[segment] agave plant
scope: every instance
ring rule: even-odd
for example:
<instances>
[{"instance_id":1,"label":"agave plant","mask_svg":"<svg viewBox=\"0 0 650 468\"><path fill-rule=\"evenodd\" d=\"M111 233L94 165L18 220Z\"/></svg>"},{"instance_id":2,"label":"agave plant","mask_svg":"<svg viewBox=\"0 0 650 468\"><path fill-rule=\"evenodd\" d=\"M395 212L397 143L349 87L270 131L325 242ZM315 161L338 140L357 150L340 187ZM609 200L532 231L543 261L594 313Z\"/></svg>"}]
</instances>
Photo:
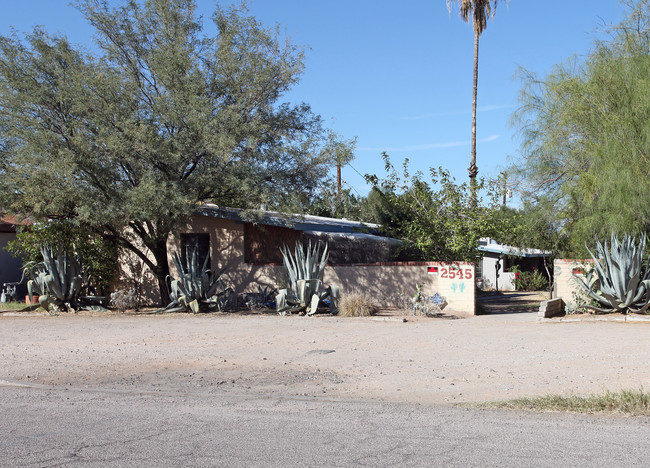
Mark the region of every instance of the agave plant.
<instances>
[{"instance_id":1,"label":"agave plant","mask_svg":"<svg viewBox=\"0 0 650 468\"><path fill-rule=\"evenodd\" d=\"M265 308L267 304L273 301L276 293L275 289L271 288L267 286L262 287L259 283L257 286L257 292L243 293L241 296L245 305L249 310L253 310Z\"/></svg>"},{"instance_id":2,"label":"agave plant","mask_svg":"<svg viewBox=\"0 0 650 468\"><path fill-rule=\"evenodd\" d=\"M297 241L293 254L285 244L281 250L283 257L283 262L289 277L290 288L280 290L276 298L276 310L282 315L289 313L307 311L307 315L314 315L323 300L330 298L330 311L334 314L338 313L339 287L334 285L324 288L323 282L324 272L328 257L327 243L322 254L317 244L312 247L311 242L305 251L301 243Z\"/></svg>"},{"instance_id":3,"label":"agave plant","mask_svg":"<svg viewBox=\"0 0 650 468\"><path fill-rule=\"evenodd\" d=\"M42 262L30 262L23 266L23 277L29 277L27 284L28 292L30 299L35 294L39 296L39 302L42 307L47 310L51 307L58 310L97 309L106 310L99 305L104 298L91 296L81 296L82 288L88 281L81 264L81 259L67 248L59 247L41 247Z\"/></svg>"},{"instance_id":4,"label":"agave plant","mask_svg":"<svg viewBox=\"0 0 650 468\"><path fill-rule=\"evenodd\" d=\"M621 242L616 235L611 235L611 250L606 243L602 244L596 238L596 256L589 250L594 262L594 267L587 275L585 279L573 274L578 283L589 297L597 302L599 306L586 305L585 307L599 313L615 312L626 313L646 313L650 305L650 270L644 262L644 254L647 236L643 235L637 246L635 237L625 235Z\"/></svg>"},{"instance_id":5,"label":"agave plant","mask_svg":"<svg viewBox=\"0 0 650 468\"><path fill-rule=\"evenodd\" d=\"M176 312L190 310L194 313L209 310L225 311L235 295L231 287L225 287L222 277L225 268L215 273L208 268L209 257L205 259L203 265L199 267L196 252L191 255L184 263L178 253L174 254L173 259L180 277L179 279L173 279L170 275L167 278L171 302L162 312Z\"/></svg>"}]
</instances>

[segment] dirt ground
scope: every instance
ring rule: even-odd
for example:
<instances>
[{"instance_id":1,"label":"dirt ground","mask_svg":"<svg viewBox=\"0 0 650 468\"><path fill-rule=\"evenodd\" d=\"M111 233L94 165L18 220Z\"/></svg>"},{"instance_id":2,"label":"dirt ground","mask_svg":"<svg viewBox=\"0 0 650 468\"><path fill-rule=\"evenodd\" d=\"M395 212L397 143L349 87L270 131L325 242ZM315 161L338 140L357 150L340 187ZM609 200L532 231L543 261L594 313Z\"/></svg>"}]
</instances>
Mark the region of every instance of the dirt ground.
<instances>
[{"instance_id":1,"label":"dirt ground","mask_svg":"<svg viewBox=\"0 0 650 468\"><path fill-rule=\"evenodd\" d=\"M586 322L536 322L535 298L526 297L516 308L493 310L489 315L465 317L450 312L442 318L403 317L398 311L384 311L379 317L365 318L279 316L271 314L138 315L128 314L62 314L57 316L6 314L0 317L0 385L27 385L156 393L249 394L283 397L400 401L427 405L503 399L552 393L583 394L626 388L650 388L650 366L646 363L650 352L650 323Z\"/></svg>"}]
</instances>

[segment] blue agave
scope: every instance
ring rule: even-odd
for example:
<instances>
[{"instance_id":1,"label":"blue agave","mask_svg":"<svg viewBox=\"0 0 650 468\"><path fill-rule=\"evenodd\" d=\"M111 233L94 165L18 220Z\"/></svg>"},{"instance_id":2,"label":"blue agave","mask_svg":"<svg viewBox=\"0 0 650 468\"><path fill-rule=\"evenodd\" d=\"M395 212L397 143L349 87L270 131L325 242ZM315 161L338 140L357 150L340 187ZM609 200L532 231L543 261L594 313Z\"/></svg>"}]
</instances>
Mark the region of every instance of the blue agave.
<instances>
[{"instance_id":1,"label":"blue agave","mask_svg":"<svg viewBox=\"0 0 650 468\"><path fill-rule=\"evenodd\" d=\"M599 313L617 312L624 313L646 313L650 305L650 269L644 261L644 254L647 237L643 234L637 246L635 238L626 234L620 242L616 235L611 235L611 250L606 243L602 244L596 238L596 256L589 250L594 262L594 267L584 279L574 274L578 283L589 297L597 302L599 306L588 305L584 307Z\"/></svg>"},{"instance_id":2,"label":"blue agave","mask_svg":"<svg viewBox=\"0 0 650 468\"><path fill-rule=\"evenodd\" d=\"M324 271L328 257L328 248L327 243L321 256L317 243L312 248L311 241L305 251L301 243L297 241L293 254L286 245L281 250L283 257L283 262L289 277L290 288L280 290L276 298L276 310L282 315L289 313L307 311L307 315L313 315L322 301L329 298L330 311L334 314L338 313L339 286L334 285L324 288L323 283Z\"/></svg>"}]
</instances>

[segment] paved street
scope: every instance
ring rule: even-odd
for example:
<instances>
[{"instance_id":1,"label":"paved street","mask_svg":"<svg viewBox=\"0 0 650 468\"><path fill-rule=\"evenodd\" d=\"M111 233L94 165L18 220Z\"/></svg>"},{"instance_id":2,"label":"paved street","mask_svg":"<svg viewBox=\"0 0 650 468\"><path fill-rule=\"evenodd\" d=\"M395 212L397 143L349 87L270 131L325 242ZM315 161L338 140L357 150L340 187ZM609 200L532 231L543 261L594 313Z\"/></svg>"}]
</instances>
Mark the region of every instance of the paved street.
<instances>
[{"instance_id":1,"label":"paved street","mask_svg":"<svg viewBox=\"0 0 650 468\"><path fill-rule=\"evenodd\" d=\"M408 322L330 317L299 317L173 314L168 316L83 315L0 317L0 467L127 467L208 466L241 467L366 466L375 467L448 466L650 466L650 418L471 410L459 403L555 393L582 394L627 388L650 388L648 323L536 323L535 312L522 314L499 314L455 320L409 318Z\"/></svg>"},{"instance_id":2,"label":"paved street","mask_svg":"<svg viewBox=\"0 0 650 468\"><path fill-rule=\"evenodd\" d=\"M323 399L273 398L239 395L142 394L137 391L98 391L17 387L5 384L0 386L0 412L2 419L0 434L0 465L8 467L35 466L39 467L70 466L99 467L219 466L223 467L352 466L392 467L443 466L647 466L650 461L650 427L647 419L492 411L355 401L342 402Z\"/></svg>"}]
</instances>

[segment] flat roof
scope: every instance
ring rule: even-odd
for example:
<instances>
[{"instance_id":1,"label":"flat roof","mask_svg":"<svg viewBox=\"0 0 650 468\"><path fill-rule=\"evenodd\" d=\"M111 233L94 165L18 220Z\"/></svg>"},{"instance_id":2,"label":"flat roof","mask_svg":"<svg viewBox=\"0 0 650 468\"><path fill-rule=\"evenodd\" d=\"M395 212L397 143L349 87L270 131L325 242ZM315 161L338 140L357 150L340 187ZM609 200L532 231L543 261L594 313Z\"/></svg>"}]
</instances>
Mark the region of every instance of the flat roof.
<instances>
[{"instance_id":1,"label":"flat roof","mask_svg":"<svg viewBox=\"0 0 650 468\"><path fill-rule=\"evenodd\" d=\"M345 219L331 218L311 215L289 214L271 211L253 210L248 211L241 209L220 207L216 205L207 203L201 205L196 211L197 214L225 219L229 219L242 222L249 222L281 227L285 227L301 231L341 232L350 233L359 232L374 233L378 232L379 224L367 223Z\"/></svg>"},{"instance_id":2,"label":"flat roof","mask_svg":"<svg viewBox=\"0 0 650 468\"><path fill-rule=\"evenodd\" d=\"M480 238L479 243L478 250L483 252L522 257L543 257L551 255L551 251L545 251L540 249L528 248L520 248L506 245L502 245L490 238Z\"/></svg>"}]
</instances>

